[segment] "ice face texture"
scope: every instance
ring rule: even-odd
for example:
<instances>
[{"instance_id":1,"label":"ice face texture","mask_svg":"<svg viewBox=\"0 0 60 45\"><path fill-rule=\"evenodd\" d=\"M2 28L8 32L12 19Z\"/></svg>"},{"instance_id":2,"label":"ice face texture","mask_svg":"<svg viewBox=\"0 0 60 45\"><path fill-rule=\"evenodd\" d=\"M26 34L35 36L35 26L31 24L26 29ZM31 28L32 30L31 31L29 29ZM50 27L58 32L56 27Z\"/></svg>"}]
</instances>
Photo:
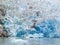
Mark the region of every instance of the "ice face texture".
<instances>
[{"instance_id":1,"label":"ice face texture","mask_svg":"<svg viewBox=\"0 0 60 45\"><path fill-rule=\"evenodd\" d=\"M59 34L60 36L60 30L59 32L60 28L59 29L60 21L60 12L59 14L60 9L59 11L60 7L59 5L56 1L54 4L52 0L36 0L38 1L34 0L24 0L26 1L22 0L18 0L14 2L14 0L7 0L9 1L5 1L3 5L5 5L6 9L7 7L5 16L4 21L4 26L7 31L8 31L8 35L16 37L26 38L27 37L48 37L46 38L51 37L53 38L60 37Z\"/></svg>"}]
</instances>

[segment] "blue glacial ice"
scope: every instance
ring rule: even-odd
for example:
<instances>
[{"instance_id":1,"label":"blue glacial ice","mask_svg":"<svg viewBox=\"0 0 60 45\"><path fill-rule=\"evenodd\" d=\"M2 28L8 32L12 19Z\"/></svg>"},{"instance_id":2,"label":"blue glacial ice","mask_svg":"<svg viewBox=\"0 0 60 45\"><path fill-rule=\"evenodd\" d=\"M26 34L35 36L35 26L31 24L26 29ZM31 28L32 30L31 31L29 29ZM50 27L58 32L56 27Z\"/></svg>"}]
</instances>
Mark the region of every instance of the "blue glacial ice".
<instances>
[{"instance_id":1,"label":"blue glacial ice","mask_svg":"<svg viewBox=\"0 0 60 45\"><path fill-rule=\"evenodd\" d=\"M59 35L60 35L59 31L60 29L59 26L60 26L60 19L59 19L59 15L60 15L58 8L57 7L58 5L57 6L51 2L50 2L46 0L45 2L44 0L41 0L41 2L40 3L38 3L39 1L35 1L35 0L31 1L31 3L29 1L27 1L28 2L28 4L25 3L23 1L21 3L23 3L22 5L19 3L16 4L17 5L16 8L19 8L17 9L16 10L14 9L13 11L12 10L10 12L8 12L9 10L7 12L6 16L5 16L5 19L4 19L4 25L7 31L11 31L9 33L10 36L14 36L14 37L25 37L25 38L30 36L32 36L32 37L47 37L47 38L57 38L57 37L60 37ZM29 10L29 6L31 6ZM34 2L36 2L35 4ZM37 12L39 12L37 13ZM20 4L20 5L19 5ZM42 5L41 5L42 4ZM40 6L41 5L41 6ZM60 9L60 8L59 9ZM15 14L16 13L16 14Z\"/></svg>"},{"instance_id":2,"label":"blue glacial ice","mask_svg":"<svg viewBox=\"0 0 60 45\"><path fill-rule=\"evenodd\" d=\"M37 23L36 25L34 25L34 27L30 27L26 29L25 24L22 24L23 23L19 24L20 22L18 23L18 20L16 18L15 19L13 18L13 21L11 26L11 22L9 22L9 20L6 17L4 23L5 23L5 28L10 30L10 33L12 33L12 36L15 36L15 37L27 37L28 35L33 35L34 36L35 34L38 34L35 36L40 37L41 34L43 34L42 37L54 37L55 38L55 37L59 37L59 35L56 32L57 29L56 29L57 27L55 26L59 23L57 23L57 20L54 20L54 19L46 19L46 20ZM15 31L13 32L13 31ZM11 27L12 26L12 27ZM38 35L38 36L37 35Z\"/></svg>"}]
</instances>

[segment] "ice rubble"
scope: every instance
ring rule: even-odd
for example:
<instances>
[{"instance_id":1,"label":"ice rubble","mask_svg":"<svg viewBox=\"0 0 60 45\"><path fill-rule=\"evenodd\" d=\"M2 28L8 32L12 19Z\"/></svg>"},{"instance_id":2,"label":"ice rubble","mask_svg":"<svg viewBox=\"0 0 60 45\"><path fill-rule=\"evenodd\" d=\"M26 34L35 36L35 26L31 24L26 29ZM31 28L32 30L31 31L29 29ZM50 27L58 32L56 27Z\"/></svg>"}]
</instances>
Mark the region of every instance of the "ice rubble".
<instances>
[{"instance_id":1,"label":"ice rubble","mask_svg":"<svg viewBox=\"0 0 60 45\"><path fill-rule=\"evenodd\" d=\"M51 2L46 0L45 2L45 0L41 0L37 1L34 0L30 2L30 0L25 2L26 1L21 1L21 4L20 1L19 0L17 1L14 3L13 2L14 8L13 10L9 9L6 11L6 15L4 21L4 25L7 31L10 32L9 35L17 37L29 37L29 35L31 35L35 36L36 35L38 37L60 37L59 34L60 36L60 34L56 32L59 32L56 30L60 30L60 29L56 29L58 28L57 25L60 25L59 22L57 22L60 20L56 19L59 17L59 10L56 6L55 4L51 3ZM11 5L12 1L11 3L7 6ZM15 3L16 3L16 4L15 5ZM12 5L12 7L13 7L13 6ZM57 16L57 14L58 14L58 15ZM58 20L58 21L57 21L57 20Z\"/></svg>"}]
</instances>

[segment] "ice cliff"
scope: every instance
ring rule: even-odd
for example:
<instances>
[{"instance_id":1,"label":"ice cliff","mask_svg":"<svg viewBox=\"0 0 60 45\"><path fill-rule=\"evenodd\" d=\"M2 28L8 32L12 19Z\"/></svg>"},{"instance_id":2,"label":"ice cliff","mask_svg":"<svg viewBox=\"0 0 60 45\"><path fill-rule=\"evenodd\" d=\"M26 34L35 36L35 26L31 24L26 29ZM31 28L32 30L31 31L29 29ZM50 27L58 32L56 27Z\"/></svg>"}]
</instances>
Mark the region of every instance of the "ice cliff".
<instances>
[{"instance_id":1,"label":"ice cliff","mask_svg":"<svg viewBox=\"0 0 60 45\"><path fill-rule=\"evenodd\" d=\"M60 27L59 29L60 25L60 12L59 14L60 10L60 4L59 6L60 2L59 4L60 1L58 0L5 0L7 1L2 1L2 3L0 5L3 5L0 7L4 6L5 12L4 21L4 25L3 25L6 30L8 33L8 35L16 37L22 37L20 38L26 37L24 38L29 37L48 37L49 38L50 37L55 38L59 38L60 36Z\"/></svg>"}]
</instances>

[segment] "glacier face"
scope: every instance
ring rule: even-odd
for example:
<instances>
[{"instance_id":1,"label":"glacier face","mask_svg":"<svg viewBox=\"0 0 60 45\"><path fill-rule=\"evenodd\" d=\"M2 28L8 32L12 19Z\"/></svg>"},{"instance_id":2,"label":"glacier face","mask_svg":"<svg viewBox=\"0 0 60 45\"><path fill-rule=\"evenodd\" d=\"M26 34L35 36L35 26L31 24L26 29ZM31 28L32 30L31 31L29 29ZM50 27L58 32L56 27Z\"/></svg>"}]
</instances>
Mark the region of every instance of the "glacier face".
<instances>
[{"instance_id":1,"label":"glacier face","mask_svg":"<svg viewBox=\"0 0 60 45\"><path fill-rule=\"evenodd\" d=\"M59 3L58 5L56 1L56 4L51 0L52 1L48 0L44 1L46 0L36 0L38 1L32 0L30 3L30 0L26 1L26 2L21 0L21 4L19 0L14 3L13 4L15 6L9 7L12 8L13 7L15 9L11 10L13 9L7 9L4 21L4 25L6 30L7 30L9 35L11 36L24 38L25 36L25 38L28 37L50 37L54 38L58 37L56 38L60 37L59 34L60 36L60 30L59 32L60 28L59 29L60 22L60 15L59 10L60 12L59 8L60 10L59 5ZM8 7L12 4L9 5L7 5ZM9 1L9 2L13 3L10 1Z\"/></svg>"}]
</instances>

